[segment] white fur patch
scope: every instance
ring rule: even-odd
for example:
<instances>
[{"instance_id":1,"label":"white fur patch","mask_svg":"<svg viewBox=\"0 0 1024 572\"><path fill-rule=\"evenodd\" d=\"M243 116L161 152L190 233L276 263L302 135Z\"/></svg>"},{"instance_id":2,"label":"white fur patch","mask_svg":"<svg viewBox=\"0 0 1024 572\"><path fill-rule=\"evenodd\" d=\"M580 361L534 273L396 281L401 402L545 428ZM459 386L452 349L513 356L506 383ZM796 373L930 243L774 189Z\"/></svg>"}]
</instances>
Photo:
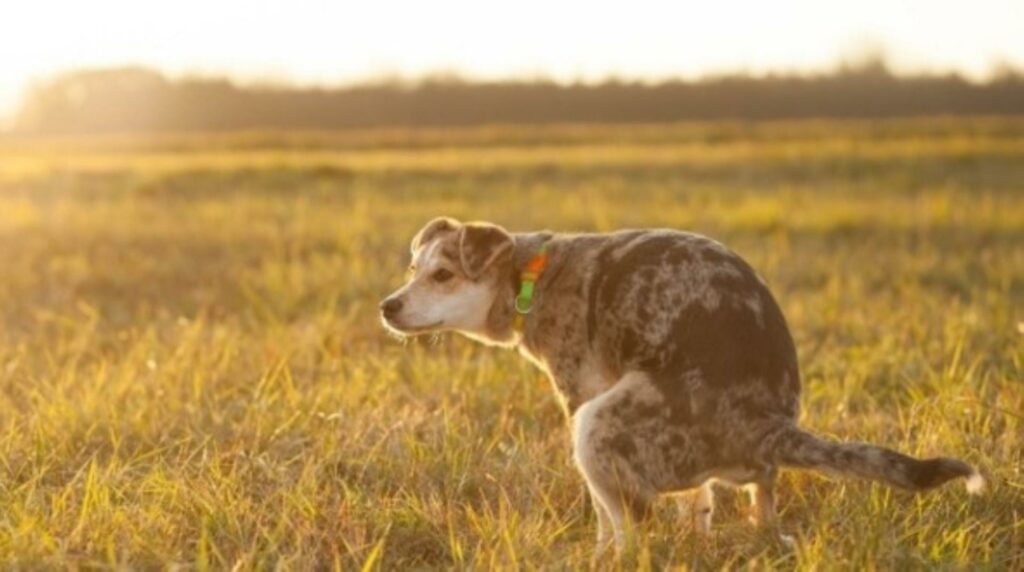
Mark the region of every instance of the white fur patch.
<instances>
[{"instance_id":1,"label":"white fur patch","mask_svg":"<svg viewBox=\"0 0 1024 572\"><path fill-rule=\"evenodd\" d=\"M588 466L593 471L594 462L592 456L591 447L587 446L587 441L595 423L595 415L601 408L605 401L615 393L615 387L586 402L578 408L573 417L573 434L574 456L577 463L586 475Z\"/></svg>"},{"instance_id":2,"label":"white fur patch","mask_svg":"<svg viewBox=\"0 0 1024 572\"><path fill-rule=\"evenodd\" d=\"M965 485L968 493L974 495L980 495L986 487L986 482L984 478L981 474L975 471L967 479Z\"/></svg>"},{"instance_id":3,"label":"white fur patch","mask_svg":"<svg viewBox=\"0 0 1024 572\"><path fill-rule=\"evenodd\" d=\"M590 434L593 429L595 421L594 417L604 399L609 391L604 396L600 396L585 403L573 414L573 429L572 433L573 443L573 458L584 479L588 481L595 470L599 470L593 451L588 442Z\"/></svg>"}]
</instances>

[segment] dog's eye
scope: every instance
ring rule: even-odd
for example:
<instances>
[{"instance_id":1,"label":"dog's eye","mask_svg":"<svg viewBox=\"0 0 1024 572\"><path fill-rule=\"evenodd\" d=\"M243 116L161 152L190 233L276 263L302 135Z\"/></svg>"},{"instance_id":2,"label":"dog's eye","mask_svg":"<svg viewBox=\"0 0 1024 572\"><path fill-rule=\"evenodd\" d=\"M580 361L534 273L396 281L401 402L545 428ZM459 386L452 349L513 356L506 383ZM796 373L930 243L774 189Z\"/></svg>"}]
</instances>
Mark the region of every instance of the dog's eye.
<instances>
[{"instance_id":1,"label":"dog's eye","mask_svg":"<svg viewBox=\"0 0 1024 572\"><path fill-rule=\"evenodd\" d=\"M454 275L451 271L441 268L434 272L432 276L433 280L437 282L445 282L452 278Z\"/></svg>"}]
</instances>

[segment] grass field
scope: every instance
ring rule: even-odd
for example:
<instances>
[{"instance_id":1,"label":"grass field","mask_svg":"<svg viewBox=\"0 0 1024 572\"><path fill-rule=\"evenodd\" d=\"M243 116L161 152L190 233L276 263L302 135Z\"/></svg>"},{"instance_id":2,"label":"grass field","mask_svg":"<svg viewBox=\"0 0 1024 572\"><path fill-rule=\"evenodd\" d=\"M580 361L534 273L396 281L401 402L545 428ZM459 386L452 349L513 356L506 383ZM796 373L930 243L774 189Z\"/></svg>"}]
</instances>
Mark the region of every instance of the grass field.
<instances>
[{"instance_id":1,"label":"grass field","mask_svg":"<svg viewBox=\"0 0 1024 572\"><path fill-rule=\"evenodd\" d=\"M567 424L547 383L516 355L451 337L401 344L381 331L375 303L402 282L411 233L435 214L496 221L514 229L600 230L665 225L709 234L739 251L767 278L794 330L804 379L802 424L835 438L877 442L919 455L955 455L981 467L991 479L987 495L969 498L960 484L917 496L866 483L785 470L778 490L784 530L799 539L790 551L745 524L746 499L724 491L713 538L700 541L667 501L623 568L1024 569L1024 120L933 120L912 121L465 129L459 130L0 140L0 567L146 567L175 564L188 568L575 568L589 566L596 525L584 489L571 463Z\"/></svg>"}]
</instances>

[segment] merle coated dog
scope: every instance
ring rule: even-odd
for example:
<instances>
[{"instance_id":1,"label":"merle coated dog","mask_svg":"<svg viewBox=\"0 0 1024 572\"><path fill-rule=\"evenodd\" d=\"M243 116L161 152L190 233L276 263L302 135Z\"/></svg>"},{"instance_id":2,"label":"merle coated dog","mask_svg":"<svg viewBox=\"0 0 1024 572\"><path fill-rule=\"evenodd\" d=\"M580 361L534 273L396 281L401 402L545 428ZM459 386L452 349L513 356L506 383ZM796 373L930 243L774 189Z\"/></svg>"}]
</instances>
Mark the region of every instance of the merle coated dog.
<instances>
[{"instance_id":1,"label":"merle coated dog","mask_svg":"<svg viewBox=\"0 0 1024 572\"><path fill-rule=\"evenodd\" d=\"M413 238L408 282L381 303L382 320L391 331L404 335L454 330L487 344L514 347L549 375L572 421L574 459L588 486L598 518L598 552L614 541L617 551L623 547L627 523L643 516L655 496L697 488L696 521L698 531L707 532L713 510L712 481L749 487L756 524L776 525L773 486L779 467L812 468L872 479L913 491L929 489L957 477L966 477L969 492L979 491L985 483L979 473L965 462L948 458L917 459L873 444L831 442L797 427L801 385L794 344L781 310L763 280L744 260L716 241L694 234L669 230L628 230L606 234L510 233L496 225L435 218Z\"/></svg>"}]
</instances>

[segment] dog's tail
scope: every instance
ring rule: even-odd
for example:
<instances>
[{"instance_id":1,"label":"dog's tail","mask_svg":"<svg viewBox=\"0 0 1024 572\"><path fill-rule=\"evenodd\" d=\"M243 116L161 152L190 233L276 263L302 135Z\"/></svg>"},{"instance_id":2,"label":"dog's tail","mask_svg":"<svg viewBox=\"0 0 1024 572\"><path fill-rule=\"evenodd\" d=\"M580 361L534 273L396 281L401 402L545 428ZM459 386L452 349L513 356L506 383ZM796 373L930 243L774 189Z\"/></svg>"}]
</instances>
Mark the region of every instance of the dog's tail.
<instances>
[{"instance_id":1,"label":"dog's tail","mask_svg":"<svg viewBox=\"0 0 1024 572\"><path fill-rule=\"evenodd\" d=\"M977 470L963 461L950 458L917 459L883 447L861 443L838 443L819 438L798 428L791 423L782 423L762 443L762 452L765 459L775 465L816 469L880 481L893 486L914 491L923 491L940 485L954 478L962 477L966 479L966 486L969 493L978 494L984 489L985 480Z\"/></svg>"}]
</instances>

